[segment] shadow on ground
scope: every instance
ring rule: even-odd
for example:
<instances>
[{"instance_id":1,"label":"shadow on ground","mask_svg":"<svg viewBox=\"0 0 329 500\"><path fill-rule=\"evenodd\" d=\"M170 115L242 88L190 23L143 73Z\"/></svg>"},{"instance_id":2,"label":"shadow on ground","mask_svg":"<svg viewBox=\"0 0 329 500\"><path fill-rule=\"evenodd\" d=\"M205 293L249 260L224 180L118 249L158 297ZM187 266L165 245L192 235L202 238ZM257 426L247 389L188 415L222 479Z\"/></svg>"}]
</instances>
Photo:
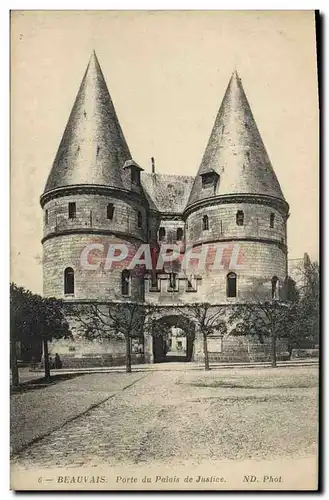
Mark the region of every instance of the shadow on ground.
<instances>
[{"instance_id":1,"label":"shadow on ground","mask_svg":"<svg viewBox=\"0 0 329 500\"><path fill-rule=\"evenodd\" d=\"M315 387L317 385L308 384L302 383L304 384L287 384L281 383L273 385L267 384L260 385L246 384L233 383L222 381L218 381L211 383L207 383L199 382L189 384L196 387L228 388L237 389L280 389L278 388L287 389L306 389L311 387Z\"/></svg>"},{"instance_id":2,"label":"shadow on ground","mask_svg":"<svg viewBox=\"0 0 329 500\"><path fill-rule=\"evenodd\" d=\"M38 378L21 383L18 388L11 387L11 394L19 393L41 389L56 385L57 383L76 378L85 374L82 373L72 373L68 374L60 374L52 375L50 381L47 381L45 377Z\"/></svg>"}]
</instances>

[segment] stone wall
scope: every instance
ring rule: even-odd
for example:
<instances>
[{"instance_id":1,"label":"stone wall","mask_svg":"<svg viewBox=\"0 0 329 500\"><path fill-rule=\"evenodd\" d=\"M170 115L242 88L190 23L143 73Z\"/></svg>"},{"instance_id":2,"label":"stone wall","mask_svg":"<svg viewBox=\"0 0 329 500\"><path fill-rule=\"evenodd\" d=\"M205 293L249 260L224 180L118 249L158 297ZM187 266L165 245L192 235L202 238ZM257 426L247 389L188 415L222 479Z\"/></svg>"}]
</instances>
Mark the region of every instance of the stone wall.
<instances>
[{"instance_id":1,"label":"stone wall","mask_svg":"<svg viewBox=\"0 0 329 500\"><path fill-rule=\"evenodd\" d=\"M121 199L116 196L107 196L96 194L80 194L72 192L72 194L52 199L45 204L44 209L44 237L54 233L60 233L61 231L89 229L94 231L101 230L128 234L132 237L146 242L147 232L148 220L145 204L139 203L135 200ZM76 217L71 219L68 216L68 205L71 201L76 203ZM113 220L107 219L107 205L112 203L114 207ZM138 228L138 210L142 215L142 228ZM48 212L48 222L46 225L45 215L46 209Z\"/></svg>"},{"instance_id":2,"label":"stone wall","mask_svg":"<svg viewBox=\"0 0 329 500\"><path fill-rule=\"evenodd\" d=\"M109 269L105 269L108 247L112 244L125 243L129 248L131 252L135 252L139 246L139 242L110 235L67 234L46 240L43 245L43 273L44 295L71 300L122 300L121 285L121 277L122 271L127 266L127 262L117 263ZM131 300L144 300L144 281L139 268L131 270ZM90 269L81 264L81 255L86 246L92 243L103 245L103 250L97 250L92 253L93 257L89 256L89 263L97 265L98 269ZM74 295L68 296L64 294L64 270L68 267L73 268L75 275L75 286Z\"/></svg>"},{"instance_id":3,"label":"stone wall","mask_svg":"<svg viewBox=\"0 0 329 500\"><path fill-rule=\"evenodd\" d=\"M227 203L205 206L192 212L186 219L186 241L195 244L215 240L223 240L233 238L240 239L251 237L262 239L271 239L286 244L286 233L285 229L286 225L285 217L277 210L272 207L260 204L244 203ZM236 224L236 216L238 209L244 212L244 224L240 226ZM205 215L208 215L209 226L209 230L203 230L202 222ZM274 215L274 227L270 228L270 219L272 212Z\"/></svg>"},{"instance_id":4,"label":"stone wall","mask_svg":"<svg viewBox=\"0 0 329 500\"><path fill-rule=\"evenodd\" d=\"M222 303L231 304L241 300L248 300L254 297L271 299L272 287L271 281L273 276L277 276L282 288L286 275L286 251L276 244L253 241L241 241L235 244L226 244L226 249L228 258L224 259L223 269L213 270L210 263L209 269L201 270L195 265L185 272L181 271L177 277L177 289L172 292L168 276L164 274L158 275L158 291L151 291L150 280L146 279L145 290L145 301L151 304L187 304L200 301L208 301L212 303ZM227 298L227 274L233 270L237 276L237 298ZM232 253L238 249L240 255L238 267L231 265ZM188 278L192 283L192 288L188 289ZM196 255L200 251L200 247L193 250Z\"/></svg>"}]
</instances>

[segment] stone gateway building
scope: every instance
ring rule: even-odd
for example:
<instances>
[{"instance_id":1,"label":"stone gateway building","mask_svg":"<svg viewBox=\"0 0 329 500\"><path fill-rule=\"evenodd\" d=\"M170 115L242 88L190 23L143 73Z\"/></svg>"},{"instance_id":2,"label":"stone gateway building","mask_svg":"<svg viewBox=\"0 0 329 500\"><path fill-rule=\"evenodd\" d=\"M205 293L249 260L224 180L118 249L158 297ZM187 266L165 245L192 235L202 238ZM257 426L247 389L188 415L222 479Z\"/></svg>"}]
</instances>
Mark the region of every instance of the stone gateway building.
<instances>
[{"instance_id":1,"label":"stone gateway building","mask_svg":"<svg viewBox=\"0 0 329 500\"><path fill-rule=\"evenodd\" d=\"M202 342L193 321L186 320L186 312L192 304L206 302L229 309L235 304L261 296L273 300L280 297L287 274L287 221L289 209L263 143L238 74L234 72L229 82L200 165L195 176L169 175L157 173L153 157L150 172L145 172L133 158L122 130L97 57L93 52L81 84L41 199L44 216L43 252L44 295L60 298L71 304L98 304L103 307L113 301L134 301L155 306L157 318L167 332L160 338L145 330L143 338L132 339L133 362L155 362L167 359L201 360L203 356ZM62 340L52 344L52 351L60 353L64 366L85 365L108 365L124 362L125 344L121 339L88 341L81 334L78 325L72 322L73 340ZM215 332L208 340L210 360L227 361L245 361L269 358L269 346L265 340L233 336L229 326L226 333ZM136 259L141 256L141 244L161 253L160 247L168 250L161 266L141 271L141 266L133 267L122 260L122 251ZM179 247L179 256L174 260L172 252ZM169 350L175 345L175 354ZM188 339L184 343L184 331Z\"/></svg>"}]
</instances>

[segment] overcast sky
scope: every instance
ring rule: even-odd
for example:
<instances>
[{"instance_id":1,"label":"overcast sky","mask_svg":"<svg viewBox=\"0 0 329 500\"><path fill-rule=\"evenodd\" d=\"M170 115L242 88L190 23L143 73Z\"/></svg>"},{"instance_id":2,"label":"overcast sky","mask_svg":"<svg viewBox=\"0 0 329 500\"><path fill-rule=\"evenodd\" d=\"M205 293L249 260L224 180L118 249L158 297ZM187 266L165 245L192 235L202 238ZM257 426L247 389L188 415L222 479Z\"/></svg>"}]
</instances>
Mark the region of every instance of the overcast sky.
<instances>
[{"instance_id":1,"label":"overcast sky","mask_svg":"<svg viewBox=\"0 0 329 500\"><path fill-rule=\"evenodd\" d=\"M219 107L233 70L237 69L264 142L286 199L291 207L288 228L289 258L299 258L307 251L313 259L318 257L318 107L314 15L311 11L197 12L145 12L31 11L14 13L12 19L12 57L11 118L12 136L11 159L11 223L12 281L42 294L42 212L39 201L77 92L93 48L97 54L124 133L133 157L146 171L150 171L150 157L154 156L158 173L196 174Z\"/></svg>"}]
</instances>

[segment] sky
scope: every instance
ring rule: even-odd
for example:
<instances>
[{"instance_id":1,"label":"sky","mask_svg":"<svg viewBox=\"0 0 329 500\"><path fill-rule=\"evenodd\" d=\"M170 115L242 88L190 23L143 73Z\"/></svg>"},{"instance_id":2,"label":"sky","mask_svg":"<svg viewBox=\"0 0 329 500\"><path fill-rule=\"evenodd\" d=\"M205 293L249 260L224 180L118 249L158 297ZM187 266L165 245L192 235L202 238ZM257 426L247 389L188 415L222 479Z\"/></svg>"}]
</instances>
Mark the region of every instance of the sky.
<instances>
[{"instance_id":1,"label":"sky","mask_svg":"<svg viewBox=\"0 0 329 500\"><path fill-rule=\"evenodd\" d=\"M37 293L42 293L42 234L43 216L39 201L91 53L95 49L133 159L147 171L151 171L151 157L155 157L156 169L159 173L195 175L197 171L217 113L232 72L237 69L264 143L290 209L288 224L289 259L298 259L307 251L313 260L318 258L319 246L319 203L318 98L314 17L311 11L52 11L16 11L12 13L11 40L11 280Z\"/></svg>"}]
</instances>

